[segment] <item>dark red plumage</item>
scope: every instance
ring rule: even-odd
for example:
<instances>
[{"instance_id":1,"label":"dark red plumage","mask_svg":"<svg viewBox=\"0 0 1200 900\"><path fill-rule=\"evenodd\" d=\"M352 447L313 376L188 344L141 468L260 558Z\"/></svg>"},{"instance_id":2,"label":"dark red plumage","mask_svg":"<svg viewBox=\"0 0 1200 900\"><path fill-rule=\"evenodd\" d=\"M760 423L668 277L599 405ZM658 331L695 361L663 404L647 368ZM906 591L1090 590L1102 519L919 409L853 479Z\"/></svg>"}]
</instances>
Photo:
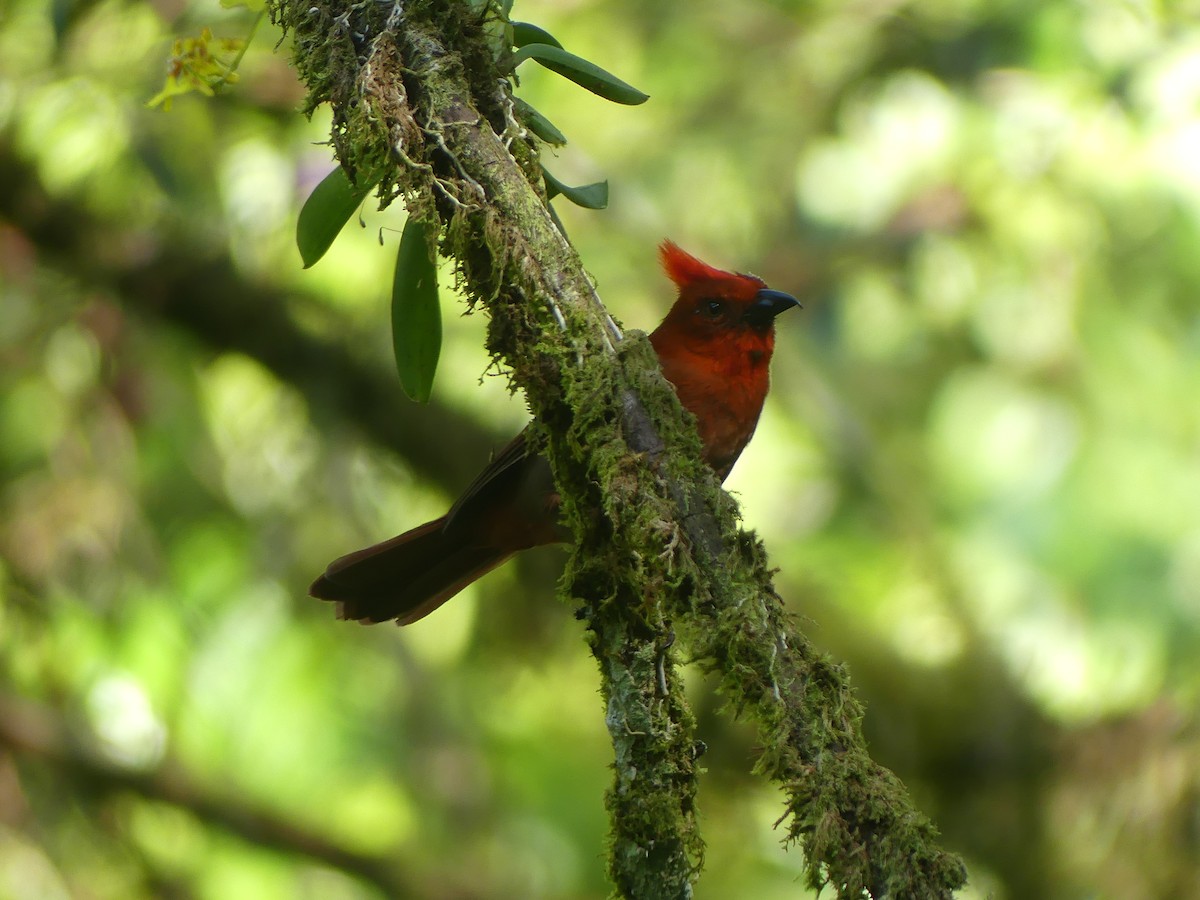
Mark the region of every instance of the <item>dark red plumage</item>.
<instances>
[{"instance_id":1,"label":"dark red plumage","mask_svg":"<svg viewBox=\"0 0 1200 900\"><path fill-rule=\"evenodd\" d=\"M369 623L395 619L400 625L417 621L520 550L569 538L557 521L557 499L549 466L542 457L528 453L522 432L480 474L446 515L391 539L335 560L309 590L314 597L338 602L340 617ZM679 290L678 299L650 339L661 361L664 376L673 384L683 406L695 415L706 461L724 479L753 434L769 387L768 369L774 346L774 317L798 303L792 296L768 289L758 277L715 269L666 240L659 249L663 268Z\"/></svg>"}]
</instances>

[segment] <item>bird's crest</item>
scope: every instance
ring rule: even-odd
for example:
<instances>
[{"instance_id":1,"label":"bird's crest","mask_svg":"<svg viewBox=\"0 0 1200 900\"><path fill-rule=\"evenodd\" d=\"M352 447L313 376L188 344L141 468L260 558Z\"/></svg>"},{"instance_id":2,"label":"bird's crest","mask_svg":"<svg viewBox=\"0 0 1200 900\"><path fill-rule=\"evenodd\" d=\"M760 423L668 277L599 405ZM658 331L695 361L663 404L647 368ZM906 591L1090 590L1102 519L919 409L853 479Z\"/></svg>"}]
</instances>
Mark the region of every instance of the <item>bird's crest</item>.
<instances>
[{"instance_id":1,"label":"bird's crest","mask_svg":"<svg viewBox=\"0 0 1200 900\"><path fill-rule=\"evenodd\" d=\"M701 284L711 285L722 284L752 294L766 285L763 281L755 276L721 270L707 264L683 250L671 240L667 239L662 242L659 249L661 262L668 276L680 290Z\"/></svg>"}]
</instances>

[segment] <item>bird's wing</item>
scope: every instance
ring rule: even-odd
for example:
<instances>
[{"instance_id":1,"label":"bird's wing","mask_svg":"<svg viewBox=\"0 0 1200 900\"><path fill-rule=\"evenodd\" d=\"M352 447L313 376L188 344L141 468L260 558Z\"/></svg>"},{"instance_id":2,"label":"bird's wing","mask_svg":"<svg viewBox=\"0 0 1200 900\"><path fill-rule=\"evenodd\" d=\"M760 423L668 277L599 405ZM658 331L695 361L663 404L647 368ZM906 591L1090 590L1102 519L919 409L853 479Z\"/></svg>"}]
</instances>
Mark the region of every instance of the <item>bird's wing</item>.
<instances>
[{"instance_id":1,"label":"bird's wing","mask_svg":"<svg viewBox=\"0 0 1200 900\"><path fill-rule=\"evenodd\" d=\"M513 488L523 480L529 467L544 463L536 454L530 454L525 430L522 431L498 452L473 480L455 502L445 517L447 527L452 526L457 516L483 494L490 494L497 488Z\"/></svg>"}]
</instances>

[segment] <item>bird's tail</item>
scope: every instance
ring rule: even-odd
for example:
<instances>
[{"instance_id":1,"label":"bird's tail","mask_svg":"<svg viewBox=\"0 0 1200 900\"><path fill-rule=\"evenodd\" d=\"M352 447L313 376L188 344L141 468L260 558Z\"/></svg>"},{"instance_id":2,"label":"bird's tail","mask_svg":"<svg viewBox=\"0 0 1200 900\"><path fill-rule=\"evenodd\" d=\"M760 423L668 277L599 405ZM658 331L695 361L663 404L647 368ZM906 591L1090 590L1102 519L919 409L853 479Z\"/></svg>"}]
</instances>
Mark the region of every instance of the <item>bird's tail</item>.
<instances>
[{"instance_id":1,"label":"bird's tail","mask_svg":"<svg viewBox=\"0 0 1200 900\"><path fill-rule=\"evenodd\" d=\"M445 516L383 542L341 557L330 564L325 573L316 579L308 591L313 597L338 603L338 617L368 624L395 619L402 626L422 618L511 556L513 551L494 547L478 546L463 540L462 535L446 535Z\"/></svg>"}]
</instances>

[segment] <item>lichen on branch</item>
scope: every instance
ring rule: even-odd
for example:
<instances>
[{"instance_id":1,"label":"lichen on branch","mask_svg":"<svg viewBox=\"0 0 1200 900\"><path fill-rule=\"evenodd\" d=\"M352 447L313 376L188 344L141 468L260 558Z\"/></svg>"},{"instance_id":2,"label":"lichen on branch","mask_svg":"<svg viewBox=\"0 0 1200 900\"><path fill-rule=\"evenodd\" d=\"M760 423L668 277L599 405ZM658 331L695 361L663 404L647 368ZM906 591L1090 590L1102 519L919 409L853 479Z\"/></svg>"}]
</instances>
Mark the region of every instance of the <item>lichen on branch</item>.
<instances>
[{"instance_id":1,"label":"lichen on branch","mask_svg":"<svg viewBox=\"0 0 1200 900\"><path fill-rule=\"evenodd\" d=\"M576 605L600 667L607 722L615 751L610 872L620 897L687 898L703 860L694 807L699 748L674 665L680 652L717 673L731 707L756 721L764 751L757 767L785 790L787 837L802 844L809 883L833 885L839 897L948 898L965 879L962 863L936 846L936 830L914 807L896 777L870 760L860 729L861 710L842 671L817 653L786 616L760 542L739 528L736 505L701 461L695 426L664 381L645 336L624 336L607 314L571 245L554 223L541 185L535 139L522 128L504 69L510 51L499 6L452 0L273 1L272 16L294 36L296 67L309 88L308 109L328 101L333 108L332 146L349 174L379 181L381 204L401 196L410 214L437 228L442 255L453 260L465 295L489 314L489 349L523 391L535 419L534 438L550 461L576 543L562 587Z\"/></svg>"}]
</instances>

